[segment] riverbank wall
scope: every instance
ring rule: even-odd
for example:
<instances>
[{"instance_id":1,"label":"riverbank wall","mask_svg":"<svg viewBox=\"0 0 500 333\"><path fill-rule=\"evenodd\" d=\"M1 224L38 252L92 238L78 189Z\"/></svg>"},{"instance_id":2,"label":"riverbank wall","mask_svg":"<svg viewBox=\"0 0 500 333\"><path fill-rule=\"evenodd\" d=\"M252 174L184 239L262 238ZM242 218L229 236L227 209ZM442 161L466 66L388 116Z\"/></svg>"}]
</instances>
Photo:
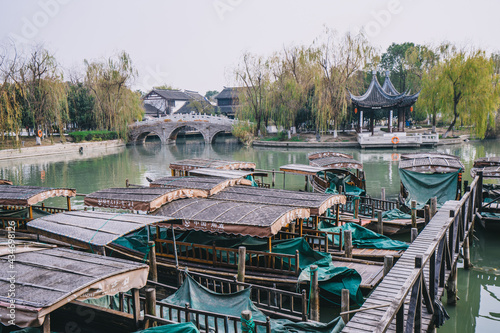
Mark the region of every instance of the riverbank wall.
<instances>
[{"instance_id":1,"label":"riverbank wall","mask_svg":"<svg viewBox=\"0 0 500 333\"><path fill-rule=\"evenodd\" d=\"M32 157L40 157L52 155L67 154L83 154L86 152L121 147L126 145L124 141L120 140L111 140L107 141L72 143L60 143L48 146L42 146L28 147L17 149L10 149L0 150L0 161L5 160L18 159Z\"/></svg>"}]
</instances>

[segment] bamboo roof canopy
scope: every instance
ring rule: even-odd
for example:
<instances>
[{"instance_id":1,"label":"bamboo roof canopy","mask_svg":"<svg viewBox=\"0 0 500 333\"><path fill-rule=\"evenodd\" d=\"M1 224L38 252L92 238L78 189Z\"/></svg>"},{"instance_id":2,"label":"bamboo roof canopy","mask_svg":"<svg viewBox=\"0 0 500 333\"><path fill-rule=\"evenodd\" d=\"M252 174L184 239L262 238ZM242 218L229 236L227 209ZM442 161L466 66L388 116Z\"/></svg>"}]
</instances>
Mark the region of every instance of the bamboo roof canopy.
<instances>
[{"instance_id":1,"label":"bamboo roof canopy","mask_svg":"<svg viewBox=\"0 0 500 333\"><path fill-rule=\"evenodd\" d=\"M176 227L185 230L198 230L210 232L259 237L269 237L278 233L282 228L298 218L306 218L310 216L309 208L294 208L287 206L267 205L209 199L184 199L167 204L154 213L156 216L163 215L184 220L183 224ZM160 224L168 224L168 222Z\"/></svg>"},{"instance_id":2,"label":"bamboo roof canopy","mask_svg":"<svg viewBox=\"0 0 500 333\"><path fill-rule=\"evenodd\" d=\"M240 169L247 170L253 170L256 168L256 164L251 162L235 161L220 160L214 159L209 159L196 158L192 159L187 159L174 162L169 165L170 169L174 170L178 170L187 171L200 168L209 168L229 170L236 170Z\"/></svg>"},{"instance_id":3,"label":"bamboo roof canopy","mask_svg":"<svg viewBox=\"0 0 500 333\"><path fill-rule=\"evenodd\" d=\"M399 164L399 168L416 172L423 173L435 172L442 173L455 172L464 170L464 166L460 160L456 156L432 153L419 153L415 154L402 154Z\"/></svg>"},{"instance_id":4,"label":"bamboo roof canopy","mask_svg":"<svg viewBox=\"0 0 500 333\"><path fill-rule=\"evenodd\" d=\"M322 167L332 169L355 169L362 170L363 168L362 163L356 160L350 155L347 154L328 151L318 152L312 153L308 155L309 163L311 166Z\"/></svg>"},{"instance_id":5,"label":"bamboo roof canopy","mask_svg":"<svg viewBox=\"0 0 500 333\"><path fill-rule=\"evenodd\" d=\"M31 206L39 202L47 199L51 197L74 197L76 194L76 189L64 188L55 188L32 186L1 185L0 186L0 205L27 206Z\"/></svg>"},{"instance_id":6,"label":"bamboo roof canopy","mask_svg":"<svg viewBox=\"0 0 500 333\"><path fill-rule=\"evenodd\" d=\"M11 281L12 273L7 269L0 270L0 289L8 291L11 286L11 282L15 285L15 294L11 298L7 297L7 292L0 294L0 323L8 325L11 301L15 301L15 324L20 327L34 327L41 326L45 320L45 316L73 300L82 300L101 297L127 291L133 288L141 288L146 285L149 266L139 263L66 249L58 248L40 248L33 245L32 250L16 254L15 261L11 270L15 271L15 281ZM0 256L1 267L10 267L9 255ZM8 246L6 242L2 242L0 247Z\"/></svg>"},{"instance_id":7,"label":"bamboo roof canopy","mask_svg":"<svg viewBox=\"0 0 500 333\"><path fill-rule=\"evenodd\" d=\"M0 179L0 185L13 185L13 183L11 181L3 179Z\"/></svg>"},{"instance_id":8,"label":"bamboo roof canopy","mask_svg":"<svg viewBox=\"0 0 500 333\"><path fill-rule=\"evenodd\" d=\"M304 192L275 189L270 189L254 187L235 186L227 189L209 198L210 199L238 202L243 202L255 204L264 204L271 205L309 208L311 215L321 215L329 208L337 204L346 204L346 199L344 195L334 194L328 194L312 192Z\"/></svg>"},{"instance_id":9,"label":"bamboo roof canopy","mask_svg":"<svg viewBox=\"0 0 500 333\"><path fill-rule=\"evenodd\" d=\"M129 187L127 188L112 188L100 190L87 195L84 200L85 205L97 207L107 208L124 209L150 212L156 210L166 203L182 198L201 197L206 197L209 192L193 188L155 187Z\"/></svg>"},{"instance_id":10,"label":"bamboo roof canopy","mask_svg":"<svg viewBox=\"0 0 500 333\"><path fill-rule=\"evenodd\" d=\"M500 178L500 166L486 166L484 167L475 167L471 169L470 174L472 178L476 177L476 176L479 171L483 173L483 177L486 178Z\"/></svg>"},{"instance_id":11,"label":"bamboo roof canopy","mask_svg":"<svg viewBox=\"0 0 500 333\"><path fill-rule=\"evenodd\" d=\"M41 217L29 222L27 225L28 230L37 234L65 242L65 243L78 246L89 250L96 249L102 250L102 248L123 236L146 226L168 221L172 224L178 224L181 222L170 217L160 216L145 215L133 214L121 214L105 212L79 211L70 211Z\"/></svg>"},{"instance_id":12,"label":"bamboo roof canopy","mask_svg":"<svg viewBox=\"0 0 500 333\"><path fill-rule=\"evenodd\" d=\"M171 176L167 177L161 178L150 183L150 187L155 188L168 188L173 189L180 188L201 191L206 193L205 197L219 192L227 187L238 185L252 185L251 181L240 177L227 178L225 177L206 177L192 176L182 177Z\"/></svg>"},{"instance_id":13,"label":"bamboo roof canopy","mask_svg":"<svg viewBox=\"0 0 500 333\"><path fill-rule=\"evenodd\" d=\"M496 166L500 166L500 157L482 157L484 158L479 158L474 161L474 167L481 167Z\"/></svg>"},{"instance_id":14,"label":"bamboo roof canopy","mask_svg":"<svg viewBox=\"0 0 500 333\"><path fill-rule=\"evenodd\" d=\"M303 175L315 175L319 172L327 171L328 170L332 170L328 168L313 166L300 164L288 164L286 165L280 166L280 171L286 172L287 173Z\"/></svg>"},{"instance_id":15,"label":"bamboo roof canopy","mask_svg":"<svg viewBox=\"0 0 500 333\"><path fill-rule=\"evenodd\" d=\"M257 172L249 170L229 170L209 168L201 168L199 169L195 169L190 171L190 175L195 176L211 177L232 178L243 178L249 176L263 176L267 178L268 174L264 172Z\"/></svg>"}]
</instances>

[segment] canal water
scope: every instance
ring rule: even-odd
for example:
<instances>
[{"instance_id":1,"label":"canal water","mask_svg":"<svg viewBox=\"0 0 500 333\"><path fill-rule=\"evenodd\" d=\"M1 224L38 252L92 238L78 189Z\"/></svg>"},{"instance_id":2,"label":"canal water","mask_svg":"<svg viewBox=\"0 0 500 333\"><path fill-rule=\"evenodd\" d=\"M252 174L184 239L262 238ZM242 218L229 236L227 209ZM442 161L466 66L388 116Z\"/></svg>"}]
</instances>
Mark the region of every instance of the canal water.
<instances>
[{"instance_id":1,"label":"canal water","mask_svg":"<svg viewBox=\"0 0 500 333\"><path fill-rule=\"evenodd\" d=\"M124 187L126 178L132 184L148 185L147 178L153 179L170 175L169 164L174 161L189 158L206 158L251 161L255 162L259 169L278 170L280 165L295 163L308 164L307 154L319 149L250 148L242 146L232 137L217 139L216 145L205 145L200 138L179 138L176 145L163 146L154 141L141 145L94 151L90 149L71 155L57 155L6 161L0 161L0 179L9 179L19 185L28 185L76 188L78 193L89 193L103 188L116 187ZM459 300L456 306L446 308L452 318L438 332L500 332L500 248L499 235L488 233L476 227L475 241L471 252L474 268L468 271L459 268L458 280ZM368 194L374 197L380 197L381 188L385 187L387 198L396 199L400 186L398 171L399 154L416 150L379 150L335 149L337 151L350 154L363 163L367 180L366 184ZM475 158L487 156L500 156L500 145L498 141L469 142L462 145L442 146L433 151L459 156L466 168L463 179L471 181L469 172ZM297 190L304 188L304 177L286 175L286 189ZM72 208L83 208L83 197L72 198ZM276 188L283 188L283 175L276 175ZM63 206L65 201L56 199L47 204Z\"/></svg>"}]
</instances>

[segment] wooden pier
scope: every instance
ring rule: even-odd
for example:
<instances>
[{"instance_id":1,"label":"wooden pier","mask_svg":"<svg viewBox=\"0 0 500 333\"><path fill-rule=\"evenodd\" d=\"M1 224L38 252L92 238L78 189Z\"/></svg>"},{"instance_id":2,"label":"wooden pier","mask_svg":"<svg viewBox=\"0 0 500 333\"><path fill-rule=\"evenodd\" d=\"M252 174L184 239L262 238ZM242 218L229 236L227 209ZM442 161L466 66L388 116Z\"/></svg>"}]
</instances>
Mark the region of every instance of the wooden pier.
<instances>
[{"instance_id":1,"label":"wooden pier","mask_svg":"<svg viewBox=\"0 0 500 333\"><path fill-rule=\"evenodd\" d=\"M457 302L456 292L457 262L460 251L463 247L464 262L466 270L470 265L470 254L471 230L473 230L473 220L478 198L476 192L478 181L477 176L460 201L448 201L430 221L385 277L359 310L344 313L344 319L350 314L355 313L353 317L349 320L342 332L425 332L434 331L436 314L438 310L436 306L443 294L446 286L449 305Z\"/></svg>"}]
</instances>

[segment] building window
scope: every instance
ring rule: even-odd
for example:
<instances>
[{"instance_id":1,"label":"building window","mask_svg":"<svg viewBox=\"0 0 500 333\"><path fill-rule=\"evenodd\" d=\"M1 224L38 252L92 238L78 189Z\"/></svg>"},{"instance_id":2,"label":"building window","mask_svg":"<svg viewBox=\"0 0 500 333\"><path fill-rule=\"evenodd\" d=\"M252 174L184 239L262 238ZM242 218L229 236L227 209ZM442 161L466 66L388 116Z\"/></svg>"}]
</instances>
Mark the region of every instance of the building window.
<instances>
[{"instance_id":1,"label":"building window","mask_svg":"<svg viewBox=\"0 0 500 333\"><path fill-rule=\"evenodd\" d=\"M168 100L168 107L175 107L175 100Z\"/></svg>"}]
</instances>

